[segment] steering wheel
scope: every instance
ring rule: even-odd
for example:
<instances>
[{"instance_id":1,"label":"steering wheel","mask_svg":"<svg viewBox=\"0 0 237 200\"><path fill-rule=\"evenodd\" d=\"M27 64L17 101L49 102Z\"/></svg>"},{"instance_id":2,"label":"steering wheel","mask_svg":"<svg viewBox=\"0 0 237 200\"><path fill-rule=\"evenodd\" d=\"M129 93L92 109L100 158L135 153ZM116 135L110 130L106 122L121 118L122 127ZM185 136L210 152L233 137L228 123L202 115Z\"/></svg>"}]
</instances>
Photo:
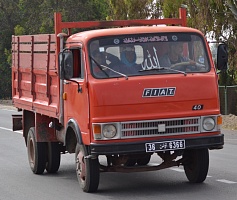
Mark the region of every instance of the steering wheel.
<instances>
[{"instance_id":1,"label":"steering wheel","mask_svg":"<svg viewBox=\"0 0 237 200\"><path fill-rule=\"evenodd\" d=\"M187 69L187 67L194 66L195 68L196 69L201 68L206 66L204 65L193 61L190 61L186 62L182 62L171 65L170 68L174 68L175 70L175 68L180 66L184 66L184 71L188 70Z\"/></svg>"},{"instance_id":2,"label":"steering wheel","mask_svg":"<svg viewBox=\"0 0 237 200\"><path fill-rule=\"evenodd\" d=\"M170 66L170 68L174 68L180 66L187 66L185 67L190 66L194 66L195 64L190 63L192 62L179 62L181 63L176 63Z\"/></svg>"}]
</instances>

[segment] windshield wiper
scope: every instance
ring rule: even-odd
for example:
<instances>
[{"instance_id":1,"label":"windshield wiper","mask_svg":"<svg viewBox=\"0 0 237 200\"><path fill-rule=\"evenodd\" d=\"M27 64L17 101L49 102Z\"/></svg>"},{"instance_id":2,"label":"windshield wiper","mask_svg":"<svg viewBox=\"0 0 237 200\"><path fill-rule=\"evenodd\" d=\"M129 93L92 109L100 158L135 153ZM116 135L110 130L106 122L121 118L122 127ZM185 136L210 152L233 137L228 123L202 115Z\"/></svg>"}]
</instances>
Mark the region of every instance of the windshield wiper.
<instances>
[{"instance_id":1,"label":"windshield wiper","mask_svg":"<svg viewBox=\"0 0 237 200\"><path fill-rule=\"evenodd\" d=\"M90 57L94 62L106 76L109 77L109 74L103 70L102 66L91 56Z\"/></svg>"},{"instance_id":2,"label":"windshield wiper","mask_svg":"<svg viewBox=\"0 0 237 200\"><path fill-rule=\"evenodd\" d=\"M184 76L188 75L187 74L187 73L182 71L171 68L163 67L158 67L160 68L156 68L141 70L138 71L141 72L146 71L159 70L167 70L174 71L185 75Z\"/></svg>"},{"instance_id":3,"label":"windshield wiper","mask_svg":"<svg viewBox=\"0 0 237 200\"><path fill-rule=\"evenodd\" d=\"M103 71L106 69L108 69L114 72L115 73L116 73L124 77L125 77L126 81L128 78L128 76L124 74L112 69L112 68L102 65L99 66L101 66Z\"/></svg>"},{"instance_id":4,"label":"windshield wiper","mask_svg":"<svg viewBox=\"0 0 237 200\"><path fill-rule=\"evenodd\" d=\"M126 81L128 78L128 76L115 70L111 69L112 68L99 64L91 55L90 57L96 64L100 69L102 71L107 75L108 78L109 76L109 75L105 70L105 69L109 69L110 71L114 71L113 72L118 74L124 77L125 77Z\"/></svg>"}]
</instances>

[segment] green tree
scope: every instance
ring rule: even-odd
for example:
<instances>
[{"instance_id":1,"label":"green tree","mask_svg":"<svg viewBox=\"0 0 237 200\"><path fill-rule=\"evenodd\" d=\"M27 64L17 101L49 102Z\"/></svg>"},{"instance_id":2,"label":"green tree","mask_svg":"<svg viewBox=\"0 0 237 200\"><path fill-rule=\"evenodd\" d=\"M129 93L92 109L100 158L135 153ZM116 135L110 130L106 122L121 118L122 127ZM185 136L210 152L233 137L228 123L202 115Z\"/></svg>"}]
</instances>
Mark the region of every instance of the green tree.
<instances>
[{"instance_id":1,"label":"green tree","mask_svg":"<svg viewBox=\"0 0 237 200\"><path fill-rule=\"evenodd\" d=\"M11 47L11 36L14 32L14 24L15 24L19 22L19 15L17 2L13 0L0 0L0 34L1 38L0 43L0 98L6 98L11 96L11 70L10 66L8 62L9 54Z\"/></svg>"},{"instance_id":2,"label":"green tree","mask_svg":"<svg viewBox=\"0 0 237 200\"><path fill-rule=\"evenodd\" d=\"M20 0L20 4L21 14L22 17L20 26L27 30L27 34L49 33L53 33L54 29L54 12L60 12L62 15L64 21L77 21L100 20L105 20L107 15L108 6L106 0L82 0L78 1L72 0Z\"/></svg>"},{"instance_id":3,"label":"green tree","mask_svg":"<svg viewBox=\"0 0 237 200\"><path fill-rule=\"evenodd\" d=\"M110 8L110 15L106 18L109 20L116 20L121 19L119 20L136 19L143 19L152 17L156 16L157 17L158 16L158 12L157 7L154 1L152 0L138 0L140 1L134 0L108 0Z\"/></svg>"}]
</instances>

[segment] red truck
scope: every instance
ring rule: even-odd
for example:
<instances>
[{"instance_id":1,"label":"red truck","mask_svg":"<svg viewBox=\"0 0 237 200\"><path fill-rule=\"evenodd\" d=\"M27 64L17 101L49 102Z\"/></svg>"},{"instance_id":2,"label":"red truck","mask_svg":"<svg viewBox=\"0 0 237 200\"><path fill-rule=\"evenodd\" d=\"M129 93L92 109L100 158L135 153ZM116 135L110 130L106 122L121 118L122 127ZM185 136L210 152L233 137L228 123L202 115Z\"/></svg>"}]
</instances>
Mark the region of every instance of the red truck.
<instances>
[{"instance_id":1,"label":"red truck","mask_svg":"<svg viewBox=\"0 0 237 200\"><path fill-rule=\"evenodd\" d=\"M209 150L223 148L224 142L224 137L220 130L222 121L219 105L217 70L225 70L227 65L227 49L225 44L219 44L217 63L215 67L206 39L199 30L186 27L186 9L180 8L180 18L141 20L102 21L78 22L62 22L60 13L55 13L55 34L47 34L16 36L12 36L12 95L14 105L23 115L13 115L13 130L22 130L27 149L29 164L34 174L42 174L45 170L49 173L54 173L58 171L60 165L61 153L75 153L76 173L82 190L86 192L97 192L101 172L135 172L157 170L183 165L188 181L195 183L202 183L206 178L209 166ZM176 59L176 64L171 58L171 51L174 46L182 52ZM71 34L73 28L96 29ZM149 162L152 155L152 164Z\"/></svg>"}]
</instances>

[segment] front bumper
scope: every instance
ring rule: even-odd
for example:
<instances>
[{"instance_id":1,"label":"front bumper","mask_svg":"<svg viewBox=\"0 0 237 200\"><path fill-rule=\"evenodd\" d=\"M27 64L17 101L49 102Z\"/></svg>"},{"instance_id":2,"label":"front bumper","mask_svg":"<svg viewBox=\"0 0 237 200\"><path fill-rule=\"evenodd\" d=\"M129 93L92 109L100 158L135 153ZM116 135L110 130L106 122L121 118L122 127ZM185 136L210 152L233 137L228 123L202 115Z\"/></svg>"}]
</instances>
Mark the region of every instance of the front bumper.
<instances>
[{"instance_id":1,"label":"front bumper","mask_svg":"<svg viewBox=\"0 0 237 200\"><path fill-rule=\"evenodd\" d=\"M145 147L145 144L148 143L157 142L161 142L164 140L155 141L153 140L145 140L147 141L129 143L125 142L123 143L103 144L96 144L92 143L90 146L90 150L92 155L101 155L120 154L141 153L146 153ZM185 149L210 148L208 149L219 149L223 148L224 142L224 136L223 134L219 134L219 135L203 137L193 138L186 138L185 141L186 146ZM180 140L178 138L172 140L176 140ZM173 139L168 139L169 141L173 141L171 140ZM184 138L179 138L182 139Z\"/></svg>"}]
</instances>

